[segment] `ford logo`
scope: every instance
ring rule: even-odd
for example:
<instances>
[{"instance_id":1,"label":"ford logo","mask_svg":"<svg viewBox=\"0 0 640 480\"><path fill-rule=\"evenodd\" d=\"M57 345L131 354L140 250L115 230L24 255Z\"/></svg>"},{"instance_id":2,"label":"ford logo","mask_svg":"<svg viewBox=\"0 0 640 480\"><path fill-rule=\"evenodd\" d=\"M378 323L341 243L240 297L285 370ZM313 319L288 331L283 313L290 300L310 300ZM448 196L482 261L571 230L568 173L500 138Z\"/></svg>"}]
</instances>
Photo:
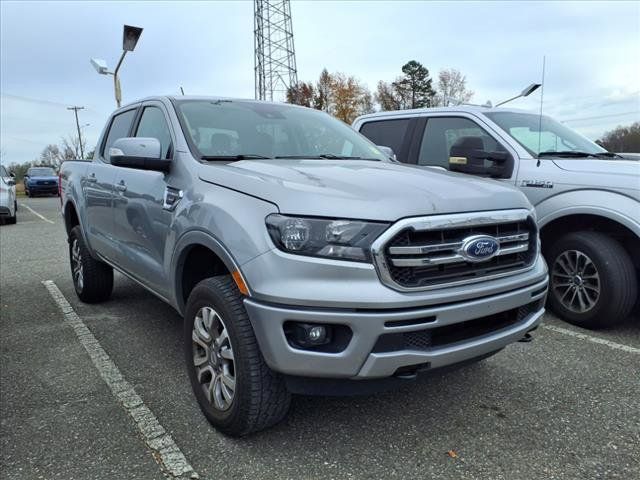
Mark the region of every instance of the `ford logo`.
<instances>
[{"instance_id":1,"label":"ford logo","mask_svg":"<svg viewBox=\"0 0 640 480\"><path fill-rule=\"evenodd\" d=\"M468 237L464 239L459 252L467 261L474 262L480 262L488 260L494 257L498 253L500 246L499 242L494 237L482 235L475 235L477 236Z\"/></svg>"}]
</instances>

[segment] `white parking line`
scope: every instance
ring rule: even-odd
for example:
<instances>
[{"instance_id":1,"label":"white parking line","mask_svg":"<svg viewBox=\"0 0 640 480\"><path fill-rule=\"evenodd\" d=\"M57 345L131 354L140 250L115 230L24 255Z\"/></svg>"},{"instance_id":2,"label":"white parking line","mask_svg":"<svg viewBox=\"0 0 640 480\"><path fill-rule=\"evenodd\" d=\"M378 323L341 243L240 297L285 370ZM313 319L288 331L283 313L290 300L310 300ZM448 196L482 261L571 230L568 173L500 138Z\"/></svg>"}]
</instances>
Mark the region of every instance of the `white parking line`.
<instances>
[{"instance_id":1,"label":"white parking line","mask_svg":"<svg viewBox=\"0 0 640 480\"><path fill-rule=\"evenodd\" d=\"M154 458L165 472L176 478L187 478L196 479L200 478L170 435L166 432L153 413L143 402L132 386L124 379L117 367L95 337L75 312L60 290L53 281L47 280L42 282L62 312L66 323L72 327L76 334L78 339L89 355L94 365L123 408L131 417L142 435Z\"/></svg>"},{"instance_id":2,"label":"white parking line","mask_svg":"<svg viewBox=\"0 0 640 480\"><path fill-rule=\"evenodd\" d=\"M37 212L29 206L23 203L19 203L19 206L27 209L32 213L41 219L51 224L55 224L55 222L48 219L43 216L39 213Z\"/></svg>"},{"instance_id":3,"label":"white parking line","mask_svg":"<svg viewBox=\"0 0 640 480\"><path fill-rule=\"evenodd\" d=\"M596 337L585 334L553 325L544 325L541 327L559 333L571 336L592 342L597 344L601 344L613 349L620 350L629 353L640 354L640 348L637 348L617 343L598 337Z\"/></svg>"}]
</instances>

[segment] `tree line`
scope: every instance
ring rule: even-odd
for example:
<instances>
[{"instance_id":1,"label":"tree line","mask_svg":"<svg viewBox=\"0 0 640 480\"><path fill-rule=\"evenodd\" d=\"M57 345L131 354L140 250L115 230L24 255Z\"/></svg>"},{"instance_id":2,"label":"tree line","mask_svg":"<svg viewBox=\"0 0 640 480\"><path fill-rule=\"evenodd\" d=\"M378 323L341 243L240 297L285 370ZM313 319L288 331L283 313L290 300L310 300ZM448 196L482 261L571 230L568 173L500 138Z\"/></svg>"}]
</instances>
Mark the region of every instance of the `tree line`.
<instances>
[{"instance_id":1,"label":"tree line","mask_svg":"<svg viewBox=\"0 0 640 480\"><path fill-rule=\"evenodd\" d=\"M17 181L22 181L28 169L35 166L46 166L54 168L57 171L60 166L65 160L81 159L81 151L86 151L86 138L75 135L69 135L66 137L61 138L60 144L49 144L44 147L39 156L32 161L21 163L14 162L8 165L8 170L15 174ZM85 154L85 159L93 159L93 150Z\"/></svg>"},{"instance_id":2,"label":"tree line","mask_svg":"<svg viewBox=\"0 0 640 480\"><path fill-rule=\"evenodd\" d=\"M357 116L375 111L377 106L380 110L396 110L429 107L435 107L467 102L472 99L474 92L468 89L466 78L461 72L453 68L440 70L435 84L427 68L417 61L411 60L402 66L400 75L392 81L379 81L373 95L367 87L355 77L339 72L330 73L325 67L316 82L299 82L288 89L286 95L286 102L325 111L350 125Z\"/></svg>"}]
</instances>

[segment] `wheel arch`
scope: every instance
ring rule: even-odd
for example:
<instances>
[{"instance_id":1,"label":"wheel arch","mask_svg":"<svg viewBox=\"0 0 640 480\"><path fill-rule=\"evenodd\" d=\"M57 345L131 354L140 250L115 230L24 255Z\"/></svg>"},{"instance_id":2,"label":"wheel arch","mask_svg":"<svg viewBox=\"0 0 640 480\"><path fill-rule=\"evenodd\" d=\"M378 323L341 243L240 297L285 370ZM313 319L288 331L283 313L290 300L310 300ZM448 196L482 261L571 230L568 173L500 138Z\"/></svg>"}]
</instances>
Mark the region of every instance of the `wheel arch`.
<instances>
[{"instance_id":1,"label":"wheel arch","mask_svg":"<svg viewBox=\"0 0 640 480\"><path fill-rule=\"evenodd\" d=\"M199 281L215 275L232 274L237 283L236 275L240 276L241 281L246 285L238 264L222 243L206 232L197 230L189 232L183 235L177 243L172 258L171 272L174 283L174 287L176 306L180 313L184 313L186 302L190 292Z\"/></svg>"},{"instance_id":2,"label":"wheel arch","mask_svg":"<svg viewBox=\"0 0 640 480\"><path fill-rule=\"evenodd\" d=\"M633 253L640 251L640 235L634 228L635 224L632 220L617 213L611 215L611 211L607 209L590 210L566 209L562 215L557 215L551 219L547 218L545 222L540 222L540 236L544 253L554 242L564 234L581 231L593 231L607 234L618 241L625 249L633 260L636 268L640 270L640 256Z\"/></svg>"}]
</instances>

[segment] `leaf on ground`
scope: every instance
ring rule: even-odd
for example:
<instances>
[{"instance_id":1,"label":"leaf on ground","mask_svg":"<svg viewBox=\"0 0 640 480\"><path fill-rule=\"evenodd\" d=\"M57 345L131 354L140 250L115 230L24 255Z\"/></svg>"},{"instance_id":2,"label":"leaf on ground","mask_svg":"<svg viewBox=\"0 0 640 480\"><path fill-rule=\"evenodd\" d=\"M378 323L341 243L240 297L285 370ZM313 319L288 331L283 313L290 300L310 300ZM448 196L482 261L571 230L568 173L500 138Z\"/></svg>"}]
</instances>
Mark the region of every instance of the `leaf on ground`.
<instances>
[{"instance_id":1,"label":"leaf on ground","mask_svg":"<svg viewBox=\"0 0 640 480\"><path fill-rule=\"evenodd\" d=\"M449 450L448 452L447 450L447 455L451 458L457 458L458 456L457 452L453 450Z\"/></svg>"}]
</instances>

